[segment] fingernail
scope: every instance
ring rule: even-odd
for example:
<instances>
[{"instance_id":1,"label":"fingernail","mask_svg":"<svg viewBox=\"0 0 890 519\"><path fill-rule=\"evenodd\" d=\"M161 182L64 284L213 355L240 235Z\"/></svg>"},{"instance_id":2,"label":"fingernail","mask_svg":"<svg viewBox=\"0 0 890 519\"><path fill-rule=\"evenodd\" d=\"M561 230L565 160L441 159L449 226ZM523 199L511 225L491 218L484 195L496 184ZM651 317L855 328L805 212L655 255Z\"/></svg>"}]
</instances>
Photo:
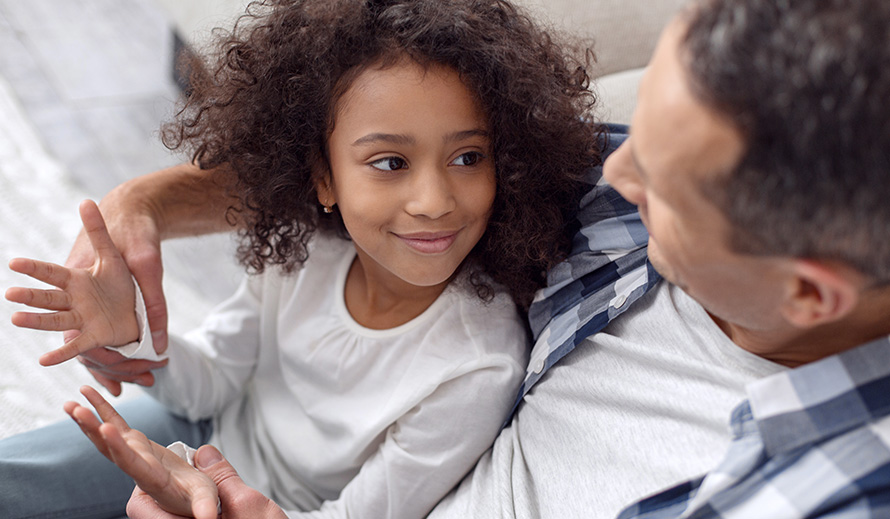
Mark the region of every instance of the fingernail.
<instances>
[{"instance_id":1,"label":"fingernail","mask_svg":"<svg viewBox=\"0 0 890 519\"><path fill-rule=\"evenodd\" d=\"M207 468L223 460L219 451L213 447L204 447L197 451L194 461L198 468Z\"/></svg>"}]
</instances>

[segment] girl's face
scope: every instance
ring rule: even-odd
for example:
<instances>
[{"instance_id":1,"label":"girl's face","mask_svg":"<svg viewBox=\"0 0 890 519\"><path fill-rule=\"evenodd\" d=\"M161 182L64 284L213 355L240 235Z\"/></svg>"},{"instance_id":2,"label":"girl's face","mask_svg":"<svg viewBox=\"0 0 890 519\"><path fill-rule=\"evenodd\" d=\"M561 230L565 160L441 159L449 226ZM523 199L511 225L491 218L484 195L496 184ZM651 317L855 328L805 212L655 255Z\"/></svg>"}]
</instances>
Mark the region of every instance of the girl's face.
<instances>
[{"instance_id":1,"label":"girl's face","mask_svg":"<svg viewBox=\"0 0 890 519\"><path fill-rule=\"evenodd\" d=\"M319 202L328 206L336 204L358 252L358 260L368 281L381 282L392 288L407 284L424 287L444 286L484 233L495 196L495 168L490 149L490 136L486 118L471 92L453 69L434 65L425 69L408 58L387 68L370 67L358 76L339 101L333 130L328 141L331 175L317 183Z\"/></svg>"}]
</instances>

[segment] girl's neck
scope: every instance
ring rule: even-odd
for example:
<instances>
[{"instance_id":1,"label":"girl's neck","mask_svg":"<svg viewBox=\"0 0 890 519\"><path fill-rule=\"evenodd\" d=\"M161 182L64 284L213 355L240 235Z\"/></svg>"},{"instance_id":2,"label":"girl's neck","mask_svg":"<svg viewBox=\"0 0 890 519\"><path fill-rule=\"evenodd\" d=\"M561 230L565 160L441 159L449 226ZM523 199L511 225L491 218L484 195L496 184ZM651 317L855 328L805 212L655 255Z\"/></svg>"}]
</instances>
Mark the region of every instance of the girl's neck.
<instances>
[{"instance_id":1,"label":"girl's neck","mask_svg":"<svg viewBox=\"0 0 890 519\"><path fill-rule=\"evenodd\" d=\"M421 314L434 303L444 290L448 282L432 286L418 286L410 284L388 272L379 272L380 269L369 271L364 266L358 254L350 267L345 283L344 296L346 307L353 319L362 326L373 329L389 329L405 324Z\"/></svg>"}]
</instances>

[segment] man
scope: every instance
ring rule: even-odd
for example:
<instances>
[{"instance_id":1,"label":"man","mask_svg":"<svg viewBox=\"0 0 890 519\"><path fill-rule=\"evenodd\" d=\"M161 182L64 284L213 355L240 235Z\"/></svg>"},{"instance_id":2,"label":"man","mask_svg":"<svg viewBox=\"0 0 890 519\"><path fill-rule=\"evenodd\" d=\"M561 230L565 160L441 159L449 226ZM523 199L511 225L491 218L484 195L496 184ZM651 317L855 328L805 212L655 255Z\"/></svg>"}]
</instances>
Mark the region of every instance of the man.
<instances>
[{"instance_id":1,"label":"man","mask_svg":"<svg viewBox=\"0 0 890 519\"><path fill-rule=\"evenodd\" d=\"M696 517L819 517L834 513L854 517L886 515L890 490L890 285L890 181L890 112L882 102L890 93L890 74L883 65L890 56L890 7L877 0L720 0L702 2L680 16L665 32L641 86L632 135L606 162L604 177L630 202L637 204L650 235L648 256L666 280L643 295L656 279L636 258L632 245L640 240L630 217L606 185L598 185L582 210L577 253L550 274L550 286L535 303L530 315L537 340L518 412L471 474L433 512L430 517L609 517L638 498L674 483L680 486L626 509L622 517L675 517L686 511ZM200 451L196 464L218 482L224 517L275 517L271 502L245 485L211 446ZM133 517L159 517L152 501L137 490L128 510ZM115 369L93 365L95 372L120 378ZM733 407L733 439L724 431ZM705 479L685 480L715 467ZM601 255L584 250L591 246L609 250ZM613 263L617 248L627 253Z\"/></svg>"}]
</instances>

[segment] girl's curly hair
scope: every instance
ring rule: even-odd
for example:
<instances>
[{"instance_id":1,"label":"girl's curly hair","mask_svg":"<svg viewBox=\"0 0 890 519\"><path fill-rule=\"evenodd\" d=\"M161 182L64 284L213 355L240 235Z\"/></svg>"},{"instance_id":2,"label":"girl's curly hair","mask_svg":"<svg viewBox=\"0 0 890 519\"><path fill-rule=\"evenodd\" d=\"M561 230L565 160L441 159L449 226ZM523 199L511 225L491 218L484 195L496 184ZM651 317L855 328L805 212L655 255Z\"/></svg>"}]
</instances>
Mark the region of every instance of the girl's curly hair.
<instances>
[{"instance_id":1,"label":"girl's curly hair","mask_svg":"<svg viewBox=\"0 0 890 519\"><path fill-rule=\"evenodd\" d=\"M172 149L185 148L200 167L234 175L234 193L241 205L228 210L245 224L238 258L251 270L262 272L266 265L281 265L289 272L307 260L307 245L314 231L330 231L348 237L338 214L322 216L313 183L320 163L327 169L326 146L338 100L364 68L380 62L387 67L406 55L422 65L438 64L453 68L478 97L488 119L496 172L496 196L487 231L463 264L476 291L485 300L493 295L492 281L505 287L523 308L529 304L535 291L544 284L545 271L565 256L571 243L567 228L583 189L581 179L588 168L600 163L599 128L585 119L594 102L586 69L593 57L589 49L575 55L508 2L500 0L268 0L251 4L231 33L216 33L215 51L208 61L192 62L188 100L174 121L163 126L164 143Z\"/></svg>"}]
</instances>

